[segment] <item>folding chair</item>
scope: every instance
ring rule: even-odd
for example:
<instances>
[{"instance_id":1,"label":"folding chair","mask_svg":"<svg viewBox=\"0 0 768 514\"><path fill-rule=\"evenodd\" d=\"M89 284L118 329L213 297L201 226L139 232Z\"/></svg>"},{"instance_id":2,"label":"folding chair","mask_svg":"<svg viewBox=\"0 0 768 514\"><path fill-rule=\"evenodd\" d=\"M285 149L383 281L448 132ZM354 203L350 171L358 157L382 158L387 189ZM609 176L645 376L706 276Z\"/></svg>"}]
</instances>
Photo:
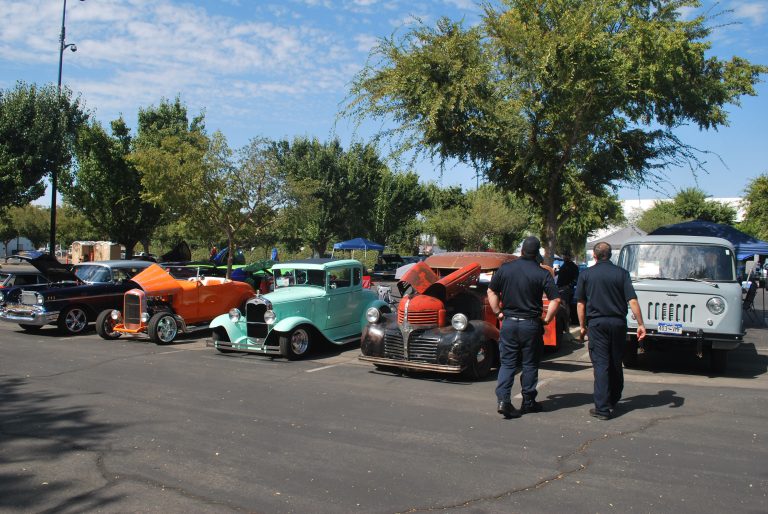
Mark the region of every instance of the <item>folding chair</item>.
<instances>
[{"instance_id":1,"label":"folding chair","mask_svg":"<svg viewBox=\"0 0 768 514\"><path fill-rule=\"evenodd\" d=\"M745 297L743 301L742 307L744 315L750 318L755 317L755 322L759 321L758 315L754 307L754 301L757 291L757 282L753 280L751 282Z\"/></svg>"}]
</instances>

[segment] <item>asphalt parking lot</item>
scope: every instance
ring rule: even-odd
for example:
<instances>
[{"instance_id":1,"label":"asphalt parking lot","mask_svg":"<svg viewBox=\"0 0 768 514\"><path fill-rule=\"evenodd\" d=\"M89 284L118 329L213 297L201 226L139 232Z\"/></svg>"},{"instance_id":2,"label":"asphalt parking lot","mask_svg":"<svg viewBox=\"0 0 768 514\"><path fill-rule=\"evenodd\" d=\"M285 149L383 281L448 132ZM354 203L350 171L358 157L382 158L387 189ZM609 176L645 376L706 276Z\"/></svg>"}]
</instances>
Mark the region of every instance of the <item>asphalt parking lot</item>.
<instances>
[{"instance_id":1,"label":"asphalt parking lot","mask_svg":"<svg viewBox=\"0 0 768 514\"><path fill-rule=\"evenodd\" d=\"M61 338L52 327L31 335L10 324L0 324L0 510L7 512L475 512L768 512L768 448L765 429L768 418L768 330L760 324L761 306L743 345L732 354L726 376L711 376L706 362L686 353L641 355L639 369L627 370L625 393L618 416L607 422L588 417L593 379L585 345L571 338L558 353L545 356L538 391L547 412L504 421L495 411L494 380L468 382L433 374L388 374L358 361L356 347L324 348L307 360L294 362L240 354L224 355L204 346L204 338L187 337L166 348L136 340L103 341L92 332L76 338Z\"/></svg>"}]
</instances>

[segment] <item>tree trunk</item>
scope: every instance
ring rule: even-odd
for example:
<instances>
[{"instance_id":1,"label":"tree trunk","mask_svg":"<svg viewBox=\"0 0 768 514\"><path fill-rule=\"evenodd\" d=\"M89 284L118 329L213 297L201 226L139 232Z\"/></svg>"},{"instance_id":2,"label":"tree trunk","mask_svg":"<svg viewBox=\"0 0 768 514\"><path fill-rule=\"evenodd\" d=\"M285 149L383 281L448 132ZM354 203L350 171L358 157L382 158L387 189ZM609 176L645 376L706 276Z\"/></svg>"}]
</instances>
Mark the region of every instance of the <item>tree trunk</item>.
<instances>
[{"instance_id":1,"label":"tree trunk","mask_svg":"<svg viewBox=\"0 0 768 514\"><path fill-rule=\"evenodd\" d=\"M227 262L226 279L230 279L233 261L234 249L233 247L234 237L233 231L230 229L228 227L226 231L227 235L228 247L227 258Z\"/></svg>"}]
</instances>

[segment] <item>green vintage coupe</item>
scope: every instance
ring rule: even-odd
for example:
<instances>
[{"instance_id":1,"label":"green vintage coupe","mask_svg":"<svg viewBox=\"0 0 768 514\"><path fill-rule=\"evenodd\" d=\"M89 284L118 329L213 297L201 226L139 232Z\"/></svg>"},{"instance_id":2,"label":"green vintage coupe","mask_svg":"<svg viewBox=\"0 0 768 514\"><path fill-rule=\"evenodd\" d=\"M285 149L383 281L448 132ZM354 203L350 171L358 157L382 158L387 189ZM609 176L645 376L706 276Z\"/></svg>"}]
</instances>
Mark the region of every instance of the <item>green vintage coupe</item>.
<instances>
[{"instance_id":1,"label":"green vintage coupe","mask_svg":"<svg viewBox=\"0 0 768 514\"><path fill-rule=\"evenodd\" d=\"M207 344L222 352L244 352L286 357L290 359L302 359L314 345L324 341L339 345L359 341L363 328L367 324L366 311L372 307L382 312L390 312L389 305L378 298L377 294L363 287L363 266L358 260L308 259L278 263L273 266L274 291L267 294L255 296L246 303L245 312L235 309L214 319L210 325L213 334Z\"/></svg>"}]
</instances>

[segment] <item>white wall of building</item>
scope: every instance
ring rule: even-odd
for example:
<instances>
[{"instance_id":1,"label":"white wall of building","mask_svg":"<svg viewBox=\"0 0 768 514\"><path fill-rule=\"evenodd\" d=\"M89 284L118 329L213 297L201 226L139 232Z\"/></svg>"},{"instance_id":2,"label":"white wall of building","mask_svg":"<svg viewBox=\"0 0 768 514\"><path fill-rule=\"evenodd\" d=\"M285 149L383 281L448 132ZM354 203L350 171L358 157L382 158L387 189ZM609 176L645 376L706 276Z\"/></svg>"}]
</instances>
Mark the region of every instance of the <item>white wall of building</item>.
<instances>
[{"instance_id":1,"label":"white wall of building","mask_svg":"<svg viewBox=\"0 0 768 514\"><path fill-rule=\"evenodd\" d=\"M24 237L18 237L11 240L7 245L7 249L4 243L0 242L0 257L8 257L22 251L29 251L35 249L32 244L30 240Z\"/></svg>"}]
</instances>

